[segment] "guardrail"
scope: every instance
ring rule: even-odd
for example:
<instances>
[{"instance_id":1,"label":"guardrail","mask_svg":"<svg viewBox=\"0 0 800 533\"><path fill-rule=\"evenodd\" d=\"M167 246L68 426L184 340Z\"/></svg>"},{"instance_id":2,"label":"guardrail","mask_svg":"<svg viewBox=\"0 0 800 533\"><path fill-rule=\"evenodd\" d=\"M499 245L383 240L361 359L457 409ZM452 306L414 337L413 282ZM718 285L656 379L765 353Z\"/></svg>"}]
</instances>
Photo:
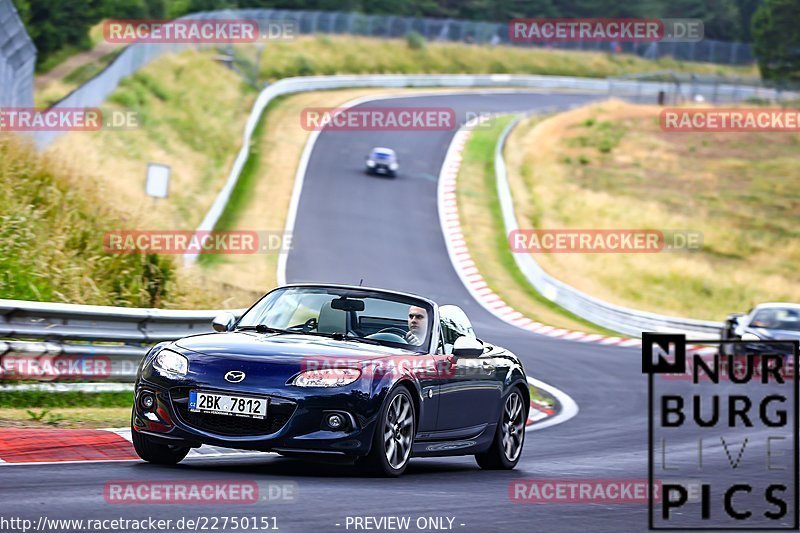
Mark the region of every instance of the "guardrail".
<instances>
[{"instance_id":1,"label":"guardrail","mask_svg":"<svg viewBox=\"0 0 800 533\"><path fill-rule=\"evenodd\" d=\"M132 381L139 362L151 345L158 342L175 340L184 336L212 331L211 321L221 310L187 311L48 303L13 300L0 300L0 341L0 377L4 377L10 367L19 366L20 360L34 362L37 369L55 364L58 359L68 359L73 362L94 359L107 365L96 377L101 380ZM43 380L54 379L52 374L37 376ZM238 316L245 310L231 311Z\"/></svg>"},{"instance_id":2,"label":"guardrail","mask_svg":"<svg viewBox=\"0 0 800 533\"><path fill-rule=\"evenodd\" d=\"M618 306L593 297L549 275L533 258L530 254L512 253L516 264L526 278L544 297L580 317L614 331L640 338L643 331L686 334L687 339L708 339L719 338L723 323L668 316ZM512 199L503 152L508 136L513 128L525 115L520 115L503 130L495 149L495 170L499 200L506 234L519 229Z\"/></svg>"},{"instance_id":3,"label":"guardrail","mask_svg":"<svg viewBox=\"0 0 800 533\"><path fill-rule=\"evenodd\" d=\"M285 78L263 89L256 100L246 123L240 150L223 187L196 231L212 231L222 214L250 153L251 138L263 112L271 101L278 96L308 91L370 87L385 88L434 87L461 88L507 88L549 90L567 90L643 98L652 98L653 102L661 92L670 92L674 85L671 81L649 82L555 76L492 74L480 75L374 75L316 76ZM721 100L739 100L755 97L771 100L787 94L760 87L745 87L737 85L720 84L712 86L698 86L695 93ZM197 260L198 254L185 254L184 261L189 265Z\"/></svg>"}]
</instances>

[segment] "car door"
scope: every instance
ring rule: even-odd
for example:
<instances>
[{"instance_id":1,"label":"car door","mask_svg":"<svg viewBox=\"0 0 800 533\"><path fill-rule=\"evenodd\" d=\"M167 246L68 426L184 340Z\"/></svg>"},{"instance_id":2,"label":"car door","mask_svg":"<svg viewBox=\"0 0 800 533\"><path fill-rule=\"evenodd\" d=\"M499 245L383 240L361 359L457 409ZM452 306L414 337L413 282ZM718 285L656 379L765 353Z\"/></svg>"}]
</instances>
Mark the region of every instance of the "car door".
<instances>
[{"instance_id":1,"label":"car door","mask_svg":"<svg viewBox=\"0 0 800 533\"><path fill-rule=\"evenodd\" d=\"M488 349L479 357L457 357L452 353L455 340L461 336L475 337L474 331L465 313L456 306L449 305L440 307L441 336L442 342L435 356L439 373L439 408L437 420L437 430L450 432L459 431L464 434L453 434L450 438L467 437L470 432L474 433L485 425L496 421L502 392L501 363L498 367L498 363Z\"/></svg>"}]
</instances>

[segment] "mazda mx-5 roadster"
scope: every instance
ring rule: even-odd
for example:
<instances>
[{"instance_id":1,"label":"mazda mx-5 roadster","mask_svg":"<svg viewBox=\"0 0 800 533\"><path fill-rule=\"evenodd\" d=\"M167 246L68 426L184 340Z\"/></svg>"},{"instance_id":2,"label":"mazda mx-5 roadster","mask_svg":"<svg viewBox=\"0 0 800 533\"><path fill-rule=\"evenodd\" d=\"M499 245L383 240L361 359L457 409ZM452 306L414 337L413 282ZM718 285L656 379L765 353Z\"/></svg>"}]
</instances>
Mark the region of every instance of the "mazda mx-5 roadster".
<instances>
[{"instance_id":1,"label":"mazda mx-5 roadster","mask_svg":"<svg viewBox=\"0 0 800 533\"><path fill-rule=\"evenodd\" d=\"M223 313L212 322L215 332L195 335L154 346L143 359L137 373L132 420L132 440L139 457L154 464L176 464L192 449L204 444L241 449L276 452L288 456L339 456L379 475L400 476L412 457L474 455L480 468L512 469L522 454L529 405L529 391L521 362L512 352L478 339L465 313L454 305L439 306L429 299L392 291L351 286L302 284L285 286L269 292L237 319L232 313Z\"/></svg>"}]
</instances>

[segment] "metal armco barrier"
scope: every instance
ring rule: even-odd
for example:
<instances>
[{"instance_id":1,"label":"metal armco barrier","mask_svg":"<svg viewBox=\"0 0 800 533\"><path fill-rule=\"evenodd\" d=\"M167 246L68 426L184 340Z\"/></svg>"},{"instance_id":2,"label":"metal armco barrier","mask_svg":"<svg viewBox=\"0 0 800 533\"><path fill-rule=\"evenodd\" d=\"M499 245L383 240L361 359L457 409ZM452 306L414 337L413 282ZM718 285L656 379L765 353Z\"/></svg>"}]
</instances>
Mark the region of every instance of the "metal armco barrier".
<instances>
[{"instance_id":1,"label":"metal armco barrier","mask_svg":"<svg viewBox=\"0 0 800 533\"><path fill-rule=\"evenodd\" d=\"M562 282L545 272L529 253L512 253L517 266L538 292L548 299L578 316L598 325L635 337L641 337L642 332L684 333L688 339L718 339L724 323L668 316L618 306L598 299L580 291ZM513 128L524 115L520 116L506 127L497 143L495 151L495 170L498 194L506 235L519 228L513 204L503 152L507 138Z\"/></svg>"},{"instance_id":2,"label":"metal armco barrier","mask_svg":"<svg viewBox=\"0 0 800 533\"><path fill-rule=\"evenodd\" d=\"M211 321L222 310L183 311L48 303L0 299L0 342L0 379L4 376L8 367L19 358L39 361L41 366L59 358L73 360L91 359L109 362L110 370L96 377L101 381L129 381L133 379L139 362L150 347L157 342L174 340L188 335L211 332ZM233 310L238 317L245 310ZM53 376L41 376L43 380L53 379Z\"/></svg>"}]
</instances>

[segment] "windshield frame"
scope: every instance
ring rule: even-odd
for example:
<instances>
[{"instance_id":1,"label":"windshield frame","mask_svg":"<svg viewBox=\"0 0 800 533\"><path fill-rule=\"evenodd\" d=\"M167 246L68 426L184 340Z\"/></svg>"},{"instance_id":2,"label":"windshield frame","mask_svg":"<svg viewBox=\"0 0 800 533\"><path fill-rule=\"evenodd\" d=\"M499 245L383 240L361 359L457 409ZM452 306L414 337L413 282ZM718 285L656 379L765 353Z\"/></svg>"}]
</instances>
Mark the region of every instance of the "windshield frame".
<instances>
[{"instance_id":1,"label":"windshield frame","mask_svg":"<svg viewBox=\"0 0 800 533\"><path fill-rule=\"evenodd\" d=\"M240 327L242 319L261 305L263 301L275 293L289 289L320 289L334 291L334 294L345 293L357 293L362 297L383 299L409 305L415 305L425 308L429 314L427 338L423 344L418 346L377 340L383 348L397 348L419 353L431 353L431 346L438 346L440 336L438 328L433 326L440 322L438 305L431 300L417 295L396 291L367 287L332 284L307 284L303 283L279 286L265 294L254 303L238 317L234 325L234 330ZM344 337L341 342L358 342L359 337ZM300 336L303 332L297 332Z\"/></svg>"}]
</instances>

